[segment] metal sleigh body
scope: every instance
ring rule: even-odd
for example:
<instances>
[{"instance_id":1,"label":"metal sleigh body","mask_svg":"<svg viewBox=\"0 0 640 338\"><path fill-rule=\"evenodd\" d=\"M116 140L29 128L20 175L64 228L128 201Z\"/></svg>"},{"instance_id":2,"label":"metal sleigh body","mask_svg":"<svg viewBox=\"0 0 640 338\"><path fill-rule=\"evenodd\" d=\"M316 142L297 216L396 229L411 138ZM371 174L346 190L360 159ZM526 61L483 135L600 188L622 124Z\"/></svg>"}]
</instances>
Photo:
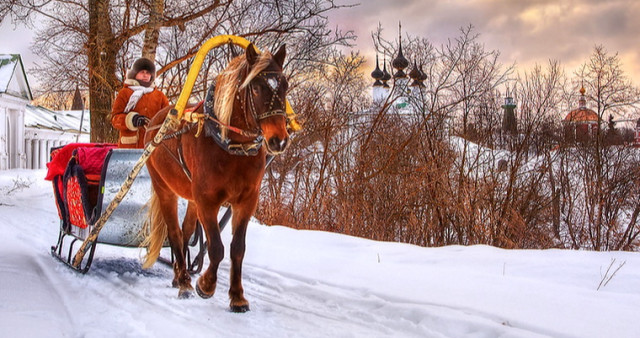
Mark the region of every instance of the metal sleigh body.
<instances>
[{"instance_id":1,"label":"metal sleigh body","mask_svg":"<svg viewBox=\"0 0 640 338\"><path fill-rule=\"evenodd\" d=\"M138 248L143 240L140 233L146 218L147 209L146 205L151 187L151 182L146 166L141 170L128 193L106 222L97 239L92 245L87 256L77 268L72 265L73 255L81 243L86 240L93 229L96 221L117 193L132 167L142 154L143 149L112 149L106 156L98 188L97 203L93 209L86 228L82 228L70 222L69 218L65 216L61 219L58 240L55 246L50 247L52 254L61 261L81 273L86 273L91 265L97 244L106 244L124 247ZM198 224L196 231L190 240L187 252L188 270L192 273L198 273L202 269L204 256L206 251L202 230ZM183 218L186 211L186 201L181 200L179 208L179 216ZM170 264L173 258L161 257L161 261Z\"/></svg>"},{"instance_id":2,"label":"metal sleigh body","mask_svg":"<svg viewBox=\"0 0 640 338\"><path fill-rule=\"evenodd\" d=\"M205 42L196 55L193 62L182 90L174 108L170 111L155 137L144 149L112 149L106 156L100 179L97 202L84 229L68 224L62 216L59 237L56 245L51 247L51 254L76 271L86 273L91 266L97 243L108 244L126 247L138 247L142 240L139 233L146 218L145 205L150 195L151 181L147 170L144 164L168 131L173 130L180 120L187 118L184 111L205 58L210 50L225 44L233 44L246 49L250 42L242 37L227 35L220 35L212 38ZM197 274L202 269L206 248L202 229L199 223L186 251L188 272ZM295 115L288 101L285 100L286 111L291 131L297 131L302 128L295 119ZM221 231L232 216L229 207L219 221ZM179 209L179 215L182 219L186 211L186 202ZM160 257L160 261L171 264L174 257L168 258ZM274 158L270 155L267 160L267 166ZM54 191L56 191L56 183L54 179ZM60 200L56 197L60 206Z\"/></svg>"}]
</instances>

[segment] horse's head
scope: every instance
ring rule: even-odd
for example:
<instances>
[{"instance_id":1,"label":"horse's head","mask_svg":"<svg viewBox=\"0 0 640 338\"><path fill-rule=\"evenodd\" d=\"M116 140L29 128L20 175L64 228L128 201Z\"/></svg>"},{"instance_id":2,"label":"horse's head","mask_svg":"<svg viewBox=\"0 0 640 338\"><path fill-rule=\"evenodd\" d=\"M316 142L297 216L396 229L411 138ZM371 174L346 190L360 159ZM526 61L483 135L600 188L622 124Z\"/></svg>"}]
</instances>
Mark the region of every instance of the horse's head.
<instances>
[{"instance_id":1,"label":"horse's head","mask_svg":"<svg viewBox=\"0 0 640 338\"><path fill-rule=\"evenodd\" d=\"M241 134L232 141L255 149L256 144L265 143L268 153L277 154L283 152L288 144L289 138L287 127L286 105L285 95L289 86L283 72L283 66L286 53L284 45L274 54L267 52L258 54L253 45L249 44L244 55L232 59L227 68L218 76L215 91L214 111L220 122L220 130L219 137L223 140L227 139L229 130L236 134ZM246 141L249 136L254 141ZM216 135L209 130L208 134Z\"/></svg>"},{"instance_id":2,"label":"horse's head","mask_svg":"<svg viewBox=\"0 0 640 338\"><path fill-rule=\"evenodd\" d=\"M241 87L246 90L248 99L248 107L263 135L268 152L272 154L282 153L287 147L289 139L287 124L285 97L288 87L288 82L283 73L283 66L286 53L285 46L281 46L276 53L272 55L267 52L258 54L252 44L248 45L245 53L248 69L247 77Z\"/></svg>"}]
</instances>

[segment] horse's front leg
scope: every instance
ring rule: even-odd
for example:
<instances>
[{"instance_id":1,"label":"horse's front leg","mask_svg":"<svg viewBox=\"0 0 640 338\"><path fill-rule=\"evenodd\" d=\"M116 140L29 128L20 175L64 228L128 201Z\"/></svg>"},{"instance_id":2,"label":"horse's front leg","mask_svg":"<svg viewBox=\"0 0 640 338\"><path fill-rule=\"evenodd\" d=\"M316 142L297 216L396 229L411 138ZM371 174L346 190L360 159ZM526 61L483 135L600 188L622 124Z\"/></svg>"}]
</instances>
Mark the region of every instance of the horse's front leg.
<instances>
[{"instance_id":1,"label":"horse's front leg","mask_svg":"<svg viewBox=\"0 0 640 338\"><path fill-rule=\"evenodd\" d=\"M203 211L202 205L207 205L207 203L197 203L197 210L198 218L203 226L207 240L207 246L210 263L208 267L205 271L198 279L196 283L196 290L199 296L203 298L211 298L215 292L217 280L217 271L220 263L224 256L224 247L221 238L217 216L219 208L218 204Z\"/></svg>"},{"instance_id":2,"label":"horse's front leg","mask_svg":"<svg viewBox=\"0 0 640 338\"><path fill-rule=\"evenodd\" d=\"M245 242L248 223L256 208L257 202L257 196L253 198L245 200L233 206L233 237L230 249L231 263L229 296L230 298L230 310L233 312L245 312L249 311L249 303L244 296L244 290L242 284L242 265L246 246Z\"/></svg>"}]
</instances>

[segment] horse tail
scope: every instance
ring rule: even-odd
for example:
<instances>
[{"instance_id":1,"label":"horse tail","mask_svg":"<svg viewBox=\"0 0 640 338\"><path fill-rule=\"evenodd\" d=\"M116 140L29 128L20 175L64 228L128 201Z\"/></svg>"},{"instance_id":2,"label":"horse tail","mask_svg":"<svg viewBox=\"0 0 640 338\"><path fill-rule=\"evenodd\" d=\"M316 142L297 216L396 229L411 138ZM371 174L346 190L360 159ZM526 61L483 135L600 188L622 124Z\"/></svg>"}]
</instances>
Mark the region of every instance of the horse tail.
<instances>
[{"instance_id":1,"label":"horse tail","mask_svg":"<svg viewBox=\"0 0 640 338\"><path fill-rule=\"evenodd\" d=\"M148 215L142 230L145 235L145 237L140 246L143 247L147 247L147 254L144 258L144 261L142 267L144 269L150 268L157 261L164 242L168 234L168 227L162 215L158 196L152 188L149 203Z\"/></svg>"}]
</instances>

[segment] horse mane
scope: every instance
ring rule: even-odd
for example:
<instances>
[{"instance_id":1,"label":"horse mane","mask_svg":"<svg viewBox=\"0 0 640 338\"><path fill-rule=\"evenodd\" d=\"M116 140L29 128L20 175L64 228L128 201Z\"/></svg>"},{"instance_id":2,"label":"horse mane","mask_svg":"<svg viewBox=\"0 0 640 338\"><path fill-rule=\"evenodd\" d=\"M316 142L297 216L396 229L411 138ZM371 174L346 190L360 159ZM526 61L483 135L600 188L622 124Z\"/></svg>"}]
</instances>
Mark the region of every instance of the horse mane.
<instances>
[{"instance_id":1,"label":"horse mane","mask_svg":"<svg viewBox=\"0 0 640 338\"><path fill-rule=\"evenodd\" d=\"M215 95L214 110L217 117L223 124L229 124L233 111L234 100L239 90L246 88L253 79L261 72L268 67L272 59L272 54L266 51L260 54L253 67L244 80L242 78L244 71L249 67L245 54L239 56L231 60L226 69L218 75L216 82ZM220 126L222 139L226 139L227 128Z\"/></svg>"}]
</instances>

